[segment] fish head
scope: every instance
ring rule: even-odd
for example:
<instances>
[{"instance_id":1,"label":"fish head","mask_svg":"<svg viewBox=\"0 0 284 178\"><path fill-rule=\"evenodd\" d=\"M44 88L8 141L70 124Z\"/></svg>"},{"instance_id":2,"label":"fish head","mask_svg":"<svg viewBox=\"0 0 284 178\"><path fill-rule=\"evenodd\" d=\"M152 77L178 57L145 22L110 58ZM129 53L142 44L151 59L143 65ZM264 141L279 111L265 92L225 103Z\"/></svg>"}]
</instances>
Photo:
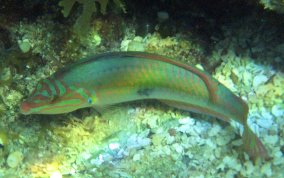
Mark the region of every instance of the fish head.
<instances>
[{"instance_id":1,"label":"fish head","mask_svg":"<svg viewBox=\"0 0 284 178\"><path fill-rule=\"evenodd\" d=\"M83 88L73 87L68 86L62 82L57 80L45 79L39 83L32 93L30 97L21 103L20 108L20 112L25 115L32 114L58 114L67 113L81 108L88 107L92 106L96 101L96 96L93 91L92 94Z\"/></svg>"}]
</instances>

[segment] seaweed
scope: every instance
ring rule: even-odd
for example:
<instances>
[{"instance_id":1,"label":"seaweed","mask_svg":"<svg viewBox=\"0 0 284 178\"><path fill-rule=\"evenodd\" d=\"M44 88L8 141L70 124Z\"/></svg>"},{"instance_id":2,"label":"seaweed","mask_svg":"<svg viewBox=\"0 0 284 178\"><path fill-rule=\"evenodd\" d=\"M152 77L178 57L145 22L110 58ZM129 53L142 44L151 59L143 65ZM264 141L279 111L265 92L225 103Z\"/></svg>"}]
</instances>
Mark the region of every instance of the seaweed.
<instances>
[{"instance_id":1,"label":"seaweed","mask_svg":"<svg viewBox=\"0 0 284 178\"><path fill-rule=\"evenodd\" d=\"M77 19L73 27L74 32L80 36L84 36L89 30L90 28L90 24L93 13L95 13L99 10L101 14L105 15L106 14L106 10L109 3L109 0L60 0L59 4L63 9L62 8L62 13L64 17L68 17L72 8L76 2L77 2L83 6L82 12L80 16ZM125 14L126 10L125 7L121 0L113 0L113 1L117 7L118 6ZM98 2L99 6L97 4Z\"/></svg>"}]
</instances>

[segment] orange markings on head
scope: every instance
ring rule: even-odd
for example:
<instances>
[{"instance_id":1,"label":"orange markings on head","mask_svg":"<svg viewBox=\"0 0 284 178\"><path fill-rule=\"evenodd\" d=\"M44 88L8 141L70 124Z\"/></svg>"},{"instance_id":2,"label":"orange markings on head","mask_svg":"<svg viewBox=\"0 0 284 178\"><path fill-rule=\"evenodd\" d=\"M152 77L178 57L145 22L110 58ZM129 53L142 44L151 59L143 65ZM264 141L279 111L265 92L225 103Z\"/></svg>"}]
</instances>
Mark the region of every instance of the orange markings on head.
<instances>
[{"instance_id":1,"label":"orange markings on head","mask_svg":"<svg viewBox=\"0 0 284 178\"><path fill-rule=\"evenodd\" d=\"M24 114L29 112L31 107L30 106L27 102L22 102L20 106L20 112Z\"/></svg>"}]
</instances>

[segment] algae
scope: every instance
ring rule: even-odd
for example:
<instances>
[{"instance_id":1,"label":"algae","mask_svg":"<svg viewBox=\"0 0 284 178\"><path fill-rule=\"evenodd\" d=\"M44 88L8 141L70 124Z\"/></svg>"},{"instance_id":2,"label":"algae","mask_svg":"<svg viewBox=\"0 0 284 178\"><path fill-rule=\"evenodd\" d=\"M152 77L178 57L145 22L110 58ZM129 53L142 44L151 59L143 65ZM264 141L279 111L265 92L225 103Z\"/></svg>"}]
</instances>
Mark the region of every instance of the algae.
<instances>
[{"instance_id":1,"label":"algae","mask_svg":"<svg viewBox=\"0 0 284 178\"><path fill-rule=\"evenodd\" d=\"M74 6L75 2L82 4L83 8L81 15L78 17L73 27L76 34L80 36L84 36L85 34L89 32L92 15L98 11L99 11L103 14L106 14L106 10L108 3L109 5L109 0L62 0L59 2L59 6L63 7L62 12L63 13L64 17L68 17L73 6ZM115 5L122 9L123 12L126 13L126 10L124 5L122 1L120 0L114 0ZM96 2L100 4L97 6Z\"/></svg>"}]
</instances>

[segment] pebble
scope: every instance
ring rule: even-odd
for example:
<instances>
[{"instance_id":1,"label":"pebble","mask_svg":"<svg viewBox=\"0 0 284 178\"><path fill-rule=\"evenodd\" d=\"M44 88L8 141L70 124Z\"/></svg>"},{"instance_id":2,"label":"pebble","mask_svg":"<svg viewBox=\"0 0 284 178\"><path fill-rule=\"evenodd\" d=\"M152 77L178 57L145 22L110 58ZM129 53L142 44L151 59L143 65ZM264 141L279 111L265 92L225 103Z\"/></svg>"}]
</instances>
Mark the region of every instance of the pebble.
<instances>
[{"instance_id":1,"label":"pebble","mask_svg":"<svg viewBox=\"0 0 284 178\"><path fill-rule=\"evenodd\" d=\"M50 176L50 178L62 178L62 174L58 171L54 171L56 172L52 172Z\"/></svg>"},{"instance_id":2,"label":"pebble","mask_svg":"<svg viewBox=\"0 0 284 178\"><path fill-rule=\"evenodd\" d=\"M268 80L268 77L264 75L258 75L254 77L253 82L253 87L256 88L260 85L264 83Z\"/></svg>"},{"instance_id":3,"label":"pebble","mask_svg":"<svg viewBox=\"0 0 284 178\"><path fill-rule=\"evenodd\" d=\"M218 137L217 137L216 141L217 145L222 146L228 144L231 140L232 139L228 136L220 136Z\"/></svg>"},{"instance_id":4,"label":"pebble","mask_svg":"<svg viewBox=\"0 0 284 178\"><path fill-rule=\"evenodd\" d=\"M183 152L183 148L180 144L176 143L172 145L176 152L181 154Z\"/></svg>"},{"instance_id":5,"label":"pebble","mask_svg":"<svg viewBox=\"0 0 284 178\"><path fill-rule=\"evenodd\" d=\"M133 156L133 161L139 161L141 157L142 156L138 153Z\"/></svg>"},{"instance_id":6,"label":"pebble","mask_svg":"<svg viewBox=\"0 0 284 178\"><path fill-rule=\"evenodd\" d=\"M250 86L252 77L252 74L246 71L244 72L243 73L243 82L245 86Z\"/></svg>"},{"instance_id":7,"label":"pebble","mask_svg":"<svg viewBox=\"0 0 284 178\"><path fill-rule=\"evenodd\" d=\"M24 39L22 40L18 40L18 44L20 49L23 53L25 53L29 52L31 48L31 44L29 40L28 39Z\"/></svg>"},{"instance_id":8,"label":"pebble","mask_svg":"<svg viewBox=\"0 0 284 178\"><path fill-rule=\"evenodd\" d=\"M213 128L209 130L208 135L211 137L216 135L220 132L221 128L219 125L216 125L212 127Z\"/></svg>"},{"instance_id":9,"label":"pebble","mask_svg":"<svg viewBox=\"0 0 284 178\"><path fill-rule=\"evenodd\" d=\"M284 164L284 159L281 157L277 157L273 159L273 165L278 166L280 166Z\"/></svg>"},{"instance_id":10,"label":"pebble","mask_svg":"<svg viewBox=\"0 0 284 178\"><path fill-rule=\"evenodd\" d=\"M120 146L120 144L118 143L110 143L109 145L109 149L114 150L119 148Z\"/></svg>"},{"instance_id":11,"label":"pebble","mask_svg":"<svg viewBox=\"0 0 284 178\"><path fill-rule=\"evenodd\" d=\"M131 41L128 46L127 50L130 51L145 51L145 45L141 42L135 41Z\"/></svg>"},{"instance_id":12,"label":"pebble","mask_svg":"<svg viewBox=\"0 0 284 178\"><path fill-rule=\"evenodd\" d=\"M228 166L228 167L237 171L240 171L242 167L240 163L237 163L239 162L235 159L237 158L226 156L225 156L223 160L223 163Z\"/></svg>"},{"instance_id":13,"label":"pebble","mask_svg":"<svg viewBox=\"0 0 284 178\"><path fill-rule=\"evenodd\" d=\"M154 116L150 117L148 117L152 119L148 119L147 122L147 123L151 129L157 128L158 127L157 123L159 118L157 117L159 116Z\"/></svg>"},{"instance_id":14,"label":"pebble","mask_svg":"<svg viewBox=\"0 0 284 178\"><path fill-rule=\"evenodd\" d=\"M265 143L271 144L269 145L273 145L276 144L278 140L278 136L276 135L271 135L273 136L269 135L267 135L264 137Z\"/></svg>"},{"instance_id":15,"label":"pebble","mask_svg":"<svg viewBox=\"0 0 284 178\"><path fill-rule=\"evenodd\" d=\"M179 119L179 123L183 125L186 124L190 125L194 125L195 124L195 120L189 117L185 117L187 118L183 118Z\"/></svg>"},{"instance_id":16,"label":"pebble","mask_svg":"<svg viewBox=\"0 0 284 178\"><path fill-rule=\"evenodd\" d=\"M163 154L164 153L167 155L171 155L171 151L169 146L166 146L162 147Z\"/></svg>"},{"instance_id":17,"label":"pebble","mask_svg":"<svg viewBox=\"0 0 284 178\"><path fill-rule=\"evenodd\" d=\"M206 145L208 145L211 149L215 149L216 148L216 144L212 142L213 141L208 139L206 140L205 141Z\"/></svg>"},{"instance_id":18,"label":"pebble","mask_svg":"<svg viewBox=\"0 0 284 178\"><path fill-rule=\"evenodd\" d=\"M271 167L271 163L267 162L269 163L264 164L261 168L261 170L260 170L262 174L268 176L266 177L271 177L272 173Z\"/></svg>"},{"instance_id":19,"label":"pebble","mask_svg":"<svg viewBox=\"0 0 284 178\"><path fill-rule=\"evenodd\" d=\"M199 135L194 132L193 131L192 126L187 124L185 125L183 125L177 128L177 131L184 133L191 133L193 135Z\"/></svg>"},{"instance_id":20,"label":"pebble","mask_svg":"<svg viewBox=\"0 0 284 178\"><path fill-rule=\"evenodd\" d=\"M272 126L273 122L271 118L270 120L268 117L262 117L258 119L257 118L256 122L260 127L268 129Z\"/></svg>"},{"instance_id":21,"label":"pebble","mask_svg":"<svg viewBox=\"0 0 284 178\"><path fill-rule=\"evenodd\" d=\"M275 117L279 117L284 115L284 108L280 108L282 107L279 105L274 105L272 108L272 113Z\"/></svg>"},{"instance_id":22,"label":"pebble","mask_svg":"<svg viewBox=\"0 0 284 178\"><path fill-rule=\"evenodd\" d=\"M10 153L7 159L7 165L12 168L16 168L20 163L21 165L21 163L23 159L23 155L20 151L17 151Z\"/></svg>"}]
</instances>

